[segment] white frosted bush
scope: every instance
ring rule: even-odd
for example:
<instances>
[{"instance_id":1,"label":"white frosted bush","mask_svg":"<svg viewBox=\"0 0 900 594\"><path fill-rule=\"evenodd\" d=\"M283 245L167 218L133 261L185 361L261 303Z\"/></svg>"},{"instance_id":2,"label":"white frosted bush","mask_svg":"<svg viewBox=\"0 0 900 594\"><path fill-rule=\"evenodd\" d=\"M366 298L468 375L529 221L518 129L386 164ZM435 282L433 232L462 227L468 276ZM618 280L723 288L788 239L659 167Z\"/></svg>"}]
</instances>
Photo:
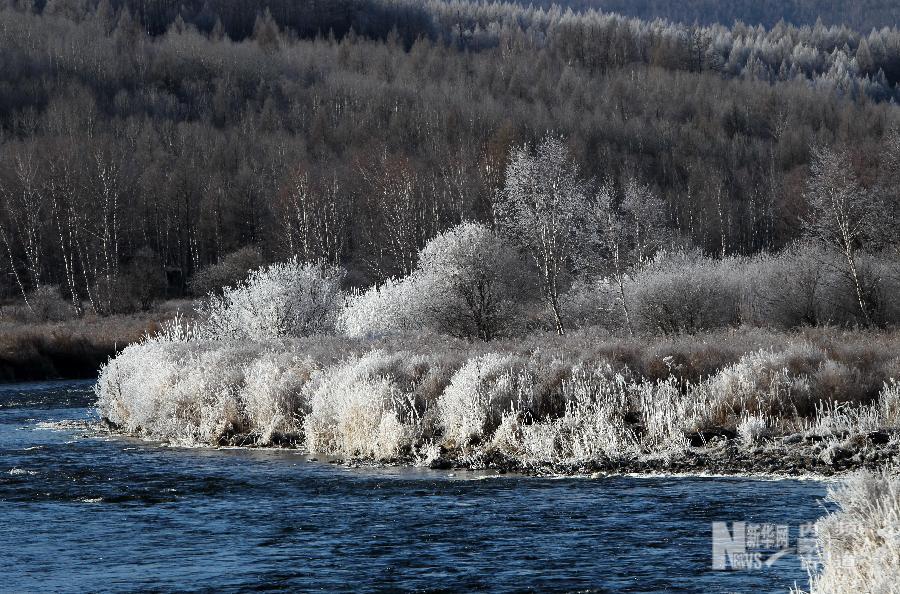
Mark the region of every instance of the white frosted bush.
<instances>
[{"instance_id":1,"label":"white frosted bush","mask_svg":"<svg viewBox=\"0 0 900 594\"><path fill-rule=\"evenodd\" d=\"M513 333L518 322L516 298L521 300L528 295L527 275L522 272L526 267L517 261L515 254L488 228L481 224L465 223L435 237L419 253L418 266L409 276L400 280L391 280L348 298L338 324L341 332L350 337L374 337L425 329L455 336L488 340Z\"/></svg>"},{"instance_id":2,"label":"white frosted bush","mask_svg":"<svg viewBox=\"0 0 900 594\"><path fill-rule=\"evenodd\" d=\"M836 403L829 401L819 403L816 408L816 418L808 432L815 435L824 436L834 436L841 437L845 435L864 434L878 430L882 425L882 419L877 406L855 406L848 403Z\"/></svg>"},{"instance_id":3,"label":"white frosted bush","mask_svg":"<svg viewBox=\"0 0 900 594\"><path fill-rule=\"evenodd\" d=\"M636 394L643 425L642 445L646 451L677 451L686 448L688 443L684 433L697 429L698 418L706 412L705 403L694 393L684 394L677 380L670 378L664 381L645 382L632 388Z\"/></svg>"},{"instance_id":4,"label":"white frosted bush","mask_svg":"<svg viewBox=\"0 0 900 594\"><path fill-rule=\"evenodd\" d=\"M300 337L333 332L344 298L340 287L343 276L342 269L322 264L304 264L295 259L252 271L246 280L235 286L225 289L222 295L211 294L198 308L201 319L201 328L205 337L215 340L264 340L285 337Z\"/></svg>"},{"instance_id":5,"label":"white frosted bush","mask_svg":"<svg viewBox=\"0 0 900 594\"><path fill-rule=\"evenodd\" d=\"M463 446L474 440L479 441L489 438L492 431L502 418L503 413L517 408L516 403L529 396L530 381L522 368L522 361L515 356L495 354L488 354L468 360L453 376L450 383L438 400L439 417L445 433L445 439L452 444Z\"/></svg>"},{"instance_id":6,"label":"white frosted bush","mask_svg":"<svg viewBox=\"0 0 900 594\"><path fill-rule=\"evenodd\" d=\"M420 285L421 305L431 324L439 331L457 336L487 340L510 334L517 320L515 298L522 300L527 299L529 290L527 275L522 272L528 267L516 257L516 253L486 226L478 223L464 223L433 238L420 252L418 266L412 281Z\"/></svg>"},{"instance_id":7,"label":"white frosted bush","mask_svg":"<svg viewBox=\"0 0 900 594\"><path fill-rule=\"evenodd\" d=\"M755 322L761 325L789 328L805 325L815 325L835 318L831 284L832 271L840 264L836 261L837 255L815 242L803 241L792 244L776 255L762 254L754 258L748 270L750 300L752 304L752 315Z\"/></svg>"},{"instance_id":8,"label":"white frosted bush","mask_svg":"<svg viewBox=\"0 0 900 594\"><path fill-rule=\"evenodd\" d=\"M708 329L738 325L741 320L741 306L744 294L742 267L745 263L741 259L731 258L715 260L694 252L661 253L647 266L634 274L626 284L626 294L637 321L641 327L649 331L667 333L692 332Z\"/></svg>"},{"instance_id":9,"label":"white frosted bush","mask_svg":"<svg viewBox=\"0 0 900 594\"><path fill-rule=\"evenodd\" d=\"M846 594L851 592L890 593L897 591L897 579L900 574L900 477L895 469L878 472L860 472L829 491L829 499L838 505L838 510L817 522L816 532L820 570L810 577L811 593L816 594Z\"/></svg>"},{"instance_id":10,"label":"white frosted bush","mask_svg":"<svg viewBox=\"0 0 900 594\"><path fill-rule=\"evenodd\" d=\"M574 465L606 458L619 458L638 453L638 438L625 419L629 404L628 386L622 376L613 372L609 366L604 364L588 370L578 367L561 385L561 396L565 402L565 410L562 417L523 421L522 414L514 411L504 415L492 442L492 447L508 455L517 456L527 464L539 467L546 464L561 464Z\"/></svg>"},{"instance_id":11,"label":"white frosted bush","mask_svg":"<svg viewBox=\"0 0 900 594\"><path fill-rule=\"evenodd\" d=\"M276 355L257 344L228 344L206 341L170 342L157 338L130 346L102 368L97 384L98 406L103 416L130 432L166 440L214 445L231 435L246 435L254 444L267 444L277 434L299 433L299 416L305 411L302 389L308 376L307 365L289 354Z\"/></svg>"},{"instance_id":12,"label":"white frosted bush","mask_svg":"<svg viewBox=\"0 0 900 594\"><path fill-rule=\"evenodd\" d=\"M389 279L382 284L348 297L338 319L338 331L351 338L372 338L397 333L405 333L424 326L420 311L420 302L419 287L409 279L399 280Z\"/></svg>"},{"instance_id":13,"label":"white frosted bush","mask_svg":"<svg viewBox=\"0 0 900 594\"><path fill-rule=\"evenodd\" d=\"M167 399L169 392L184 371L183 366L164 346L156 343L130 345L102 368L95 389L98 396L98 407L106 418L130 432L154 431L168 416L160 413L160 408Z\"/></svg>"},{"instance_id":14,"label":"white frosted bush","mask_svg":"<svg viewBox=\"0 0 900 594\"><path fill-rule=\"evenodd\" d=\"M756 443L767 434L768 427L768 423L765 417L758 415L746 414L745 412L737 426L737 432L744 445L750 446Z\"/></svg>"},{"instance_id":15,"label":"white frosted bush","mask_svg":"<svg viewBox=\"0 0 900 594\"><path fill-rule=\"evenodd\" d=\"M396 457L404 440L404 431L391 407L399 395L395 386L386 378L367 378L360 381L341 383L320 388L312 397L310 414L305 419L306 444L310 451L343 456L387 460Z\"/></svg>"},{"instance_id":16,"label":"white frosted bush","mask_svg":"<svg viewBox=\"0 0 900 594\"><path fill-rule=\"evenodd\" d=\"M244 379L240 392L240 398L250 422L252 430L258 435L257 443L268 444L276 434L286 435L297 434L302 431L302 416L305 412L308 404L304 398L303 389L308 379L308 366L299 364L299 360L290 354L278 354L267 352L249 364L244 372Z\"/></svg>"},{"instance_id":17,"label":"white frosted bush","mask_svg":"<svg viewBox=\"0 0 900 594\"><path fill-rule=\"evenodd\" d=\"M382 351L372 351L359 358L354 358L318 373L311 384L309 400L311 409L303 421L307 447L310 451L356 458L368 458L378 460L390 460L415 447L421 435L421 416L415 405L415 399L408 383L403 380L403 363L415 358L408 353L386 353Z\"/></svg>"},{"instance_id":18,"label":"white frosted bush","mask_svg":"<svg viewBox=\"0 0 900 594\"><path fill-rule=\"evenodd\" d=\"M765 350L755 351L742 356L738 362L722 369L706 382L700 389L707 392L709 399L708 423L716 425L726 425L731 421L736 421L743 411L774 417L788 411L793 413L806 407L810 398L811 390L809 377L804 374L797 375L788 368L792 364L799 364L806 368L826 357L822 351L805 343L793 345L782 351Z\"/></svg>"},{"instance_id":19,"label":"white frosted bush","mask_svg":"<svg viewBox=\"0 0 900 594\"><path fill-rule=\"evenodd\" d=\"M896 428L900 427L900 384L894 379L889 380L891 381L886 382L879 396L878 404L879 414L882 423L885 428Z\"/></svg>"},{"instance_id":20,"label":"white frosted bush","mask_svg":"<svg viewBox=\"0 0 900 594\"><path fill-rule=\"evenodd\" d=\"M562 384L562 393L566 403L566 410L562 418L543 422L525 431L526 451L531 460L563 460L571 464L595 460L605 457L615 458L632 453L637 441L633 432L626 424L624 415L628 408L628 391L623 377L612 373L608 366L602 366L589 371L579 369ZM537 447L546 448L552 443L548 440L548 434L556 433L553 443L559 452L540 451Z\"/></svg>"}]
</instances>

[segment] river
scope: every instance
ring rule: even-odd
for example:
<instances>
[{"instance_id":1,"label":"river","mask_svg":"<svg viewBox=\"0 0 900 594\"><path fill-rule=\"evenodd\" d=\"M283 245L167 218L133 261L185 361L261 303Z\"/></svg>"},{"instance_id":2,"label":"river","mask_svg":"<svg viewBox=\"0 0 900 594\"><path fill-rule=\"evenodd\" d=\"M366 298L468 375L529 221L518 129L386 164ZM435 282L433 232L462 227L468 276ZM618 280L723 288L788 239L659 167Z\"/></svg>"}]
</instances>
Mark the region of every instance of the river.
<instances>
[{"instance_id":1,"label":"river","mask_svg":"<svg viewBox=\"0 0 900 594\"><path fill-rule=\"evenodd\" d=\"M655 477L545 478L401 468L345 468L292 450L182 449L95 433L89 425L96 420L91 382L0 385L0 591L344 591L515 592L519 591L672 592L786 592L793 584L806 585L807 575L797 555L788 553L757 569L713 570L712 522L744 521L759 526L789 526L792 546L800 525L823 516L826 485L817 481Z\"/></svg>"}]
</instances>

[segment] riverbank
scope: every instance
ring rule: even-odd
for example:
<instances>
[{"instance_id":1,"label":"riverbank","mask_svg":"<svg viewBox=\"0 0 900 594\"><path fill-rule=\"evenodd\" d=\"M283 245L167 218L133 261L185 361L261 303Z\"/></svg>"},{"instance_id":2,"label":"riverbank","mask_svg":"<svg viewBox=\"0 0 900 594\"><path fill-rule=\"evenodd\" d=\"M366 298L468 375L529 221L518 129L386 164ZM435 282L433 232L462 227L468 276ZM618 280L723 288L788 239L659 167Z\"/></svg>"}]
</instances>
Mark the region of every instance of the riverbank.
<instances>
[{"instance_id":1,"label":"riverbank","mask_svg":"<svg viewBox=\"0 0 900 594\"><path fill-rule=\"evenodd\" d=\"M861 468L876 468L897 458L900 445L900 386L897 382L900 348L896 334L819 329L788 333L754 329L675 337L627 339L584 333L561 338L543 335L516 341L481 343L430 336L396 336L375 341L326 336L260 342L207 340L182 327L129 347L103 367L97 386L99 414L119 432L176 444L292 447L349 460L449 468L483 468L538 474L628 473L815 474L826 476Z\"/></svg>"},{"instance_id":2,"label":"riverbank","mask_svg":"<svg viewBox=\"0 0 900 594\"><path fill-rule=\"evenodd\" d=\"M806 477L837 477L861 470L878 470L886 464L897 465L900 461L900 439L896 433L876 432L866 436L857 436L844 442L818 436L805 436L798 434L776 439L770 443L750 448L744 447L736 440L716 439L710 444L668 454L629 458L598 458L578 464L547 464L535 466L523 466L520 460L504 456L495 456L473 463L467 460L456 458L449 452L430 463L432 469L460 470L487 469L507 473L520 473L532 475L607 475L654 476L658 475L679 476L737 476L795 478Z\"/></svg>"},{"instance_id":3,"label":"riverbank","mask_svg":"<svg viewBox=\"0 0 900 594\"><path fill-rule=\"evenodd\" d=\"M0 383L7 383L64 379L88 379L97 377L100 368L105 362L131 344L138 342L145 335L158 333L162 325L188 306L185 302L171 302L151 311L126 315L96 316L91 315L62 321L32 322L15 321L0 319Z\"/></svg>"}]
</instances>

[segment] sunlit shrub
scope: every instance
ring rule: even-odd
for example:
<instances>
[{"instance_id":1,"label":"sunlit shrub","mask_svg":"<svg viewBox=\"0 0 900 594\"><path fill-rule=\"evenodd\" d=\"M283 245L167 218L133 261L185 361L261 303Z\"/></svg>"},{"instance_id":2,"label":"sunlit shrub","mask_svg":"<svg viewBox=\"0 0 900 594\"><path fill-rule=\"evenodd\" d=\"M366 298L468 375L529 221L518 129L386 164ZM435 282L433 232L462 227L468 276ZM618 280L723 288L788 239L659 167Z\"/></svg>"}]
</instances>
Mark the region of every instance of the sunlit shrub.
<instances>
[{"instance_id":1,"label":"sunlit shrub","mask_svg":"<svg viewBox=\"0 0 900 594\"><path fill-rule=\"evenodd\" d=\"M518 357L493 353L471 359L457 371L439 399L437 404L445 438L449 443L461 446L487 439L499 425L504 413L521 408L520 403L530 391L530 381L523 367L523 362Z\"/></svg>"},{"instance_id":2,"label":"sunlit shrub","mask_svg":"<svg viewBox=\"0 0 900 594\"><path fill-rule=\"evenodd\" d=\"M529 301L530 287L526 266L487 226L466 222L435 237L419 253L417 269L405 279L387 281L349 298L338 322L342 332L351 337L374 337L426 328L435 332L461 337L488 340L513 334L522 326L521 303Z\"/></svg>"},{"instance_id":3,"label":"sunlit shrub","mask_svg":"<svg viewBox=\"0 0 900 594\"><path fill-rule=\"evenodd\" d=\"M427 360L405 352L388 353L376 350L317 373L309 391L310 411L304 421L306 444L310 451L351 457L391 460L403 453L410 454L426 432L423 421L424 407L417 404L417 392L424 384L428 384L430 367Z\"/></svg>"},{"instance_id":4,"label":"sunlit shrub","mask_svg":"<svg viewBox=\"0 0 900 594\"><path fill-rule=\"evenodd\" d=\"M246 279L237 285L226 289L222 295L211 295L199 305L198 311L204 336L216 340L263 340L276 338L308 336L333 332L344 297L341 288L343 270L323 264L306 264L293 260L252 271Z\"/></svg>"}]
</instances>

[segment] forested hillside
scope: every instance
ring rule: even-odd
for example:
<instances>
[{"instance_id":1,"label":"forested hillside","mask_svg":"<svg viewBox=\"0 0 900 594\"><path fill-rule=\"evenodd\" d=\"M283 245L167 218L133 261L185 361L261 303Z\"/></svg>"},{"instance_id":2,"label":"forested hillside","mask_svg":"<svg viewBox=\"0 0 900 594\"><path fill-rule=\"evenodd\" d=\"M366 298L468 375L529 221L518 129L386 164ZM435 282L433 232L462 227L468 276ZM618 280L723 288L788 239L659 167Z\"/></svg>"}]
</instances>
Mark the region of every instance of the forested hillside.
<instances>
[{"instance_id":1,"label":"forested hillside","mask_svg":"<svg viewBox=\"0 0 900 594\"><path fill-rule=\"evenodd\" d=\"M846 25L866 32L888 26L896 26L900 20L900 4L894 0L858 0L850 2L841 0L558 0L536 0L530 4L547 7L555 3L577 10L601 10L646 19L662 18L687 23L713 24L718 23L730 24L738 20L753 25L773 26L781 20L797 25L814 25L820 18L825 25Z\"/></svg>"},{"instance_id":2,"label":"forested hillside","mask_svg":"<svg viewBox=\"0 0 900 594\"><path fill-rule=\"evenodd\" d=\"M364 285L411 272L427 240L465 220L493 223L492 201L503 185L510 150L553 131L562 136L586 180L622 190L631 179L646 185L660 198L662 219L679 241L713 255L748 255L781 248L800 236L808 208L804 195L814 148L829 145L847 148L847 159L863 186L881 182L894 165L884 140L898 121L896 81L900 80L900 32L893 28L863 35L845 27L687 26L502 4L399 0L205 2L56 0L45 5L14 2L0 12L0 293L8 298L53 284L70 300L105 314L188 292L197 273L244 248L256 263L297 256L306 261L321 259L347 267L353 284Z\"/></svg>"}]
</instances>

